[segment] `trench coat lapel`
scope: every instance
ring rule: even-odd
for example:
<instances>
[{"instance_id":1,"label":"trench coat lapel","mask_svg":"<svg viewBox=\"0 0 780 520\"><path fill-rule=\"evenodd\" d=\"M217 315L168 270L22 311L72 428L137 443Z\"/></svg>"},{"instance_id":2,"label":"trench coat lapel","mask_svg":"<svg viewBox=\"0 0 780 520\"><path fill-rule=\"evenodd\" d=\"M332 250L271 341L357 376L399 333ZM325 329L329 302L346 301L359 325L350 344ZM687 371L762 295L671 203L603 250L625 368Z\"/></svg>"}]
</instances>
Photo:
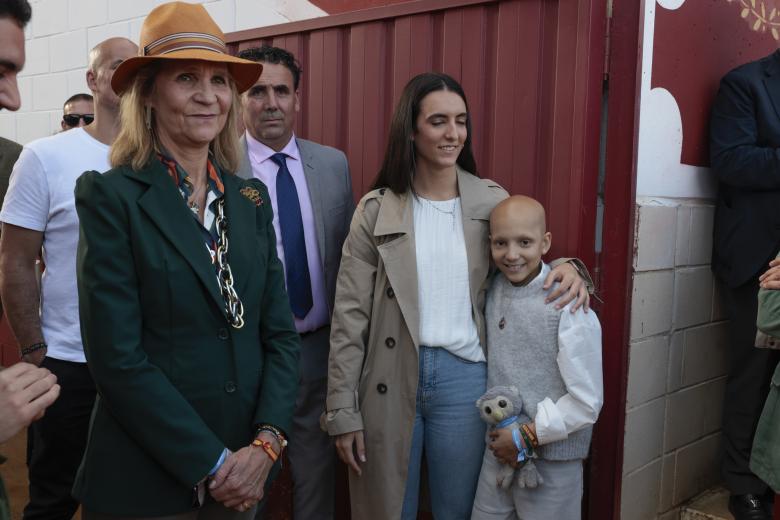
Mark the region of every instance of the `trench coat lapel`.
<instances>
[{"instance_id":1,"label":"trench coat lapel","mask_svg":"<svg viewBox=\"0 0 780 520\"><path fill-rule=\"evenodd\" d=\"M139 198L137 203L153 222L163 235L185 259L201 281L206 291L224 315L224 304L210 257L197 226L176 187L169 177L164 165L155 159L147 167L140 171L128 171L125 175L149 185L149 189Z\"/></svg>"},{"instance_id":2,"label":"trench coat lapel","mask_svg":"<svg viewBox=\"0 0 780 520\"><path fill-rule=\"evenodd\" d=\"M487 228L490 214L493 208L492 199L486 195L486 189L484 183L478 178L458 168L457 174L459 191L461 202L464 239L466 245L469 274L469 286L472 308L478 310L478 295L486 279L489 268L489 248Z\"/></svg>"},{"instance_id":3,"label":"trench coat lapel","mask_svg":"<svg viewBox=\"0 0 780 520\"><path fill-rule=\"evenodd\" d=\"M776 113L780 117L780 50L776 50L772 55L770 59L765 62L764 69L765 76L763 80L764 85L771 100Z\"/></svg>"},{"instance_id":4,"label":"trench coat lapel","mask_svg":"<svg viewBox=\"0 0 780 520\"><path fill-rule=\"evenodd\" d=\"M380 241L378 248L389 280L416 349L419 349L419 327L418 282L414 236L413 210L410 192L398 196L387 188L380 208L374 230L375 237L389 237L385 242Z\"/></svg>"}]
</instances>

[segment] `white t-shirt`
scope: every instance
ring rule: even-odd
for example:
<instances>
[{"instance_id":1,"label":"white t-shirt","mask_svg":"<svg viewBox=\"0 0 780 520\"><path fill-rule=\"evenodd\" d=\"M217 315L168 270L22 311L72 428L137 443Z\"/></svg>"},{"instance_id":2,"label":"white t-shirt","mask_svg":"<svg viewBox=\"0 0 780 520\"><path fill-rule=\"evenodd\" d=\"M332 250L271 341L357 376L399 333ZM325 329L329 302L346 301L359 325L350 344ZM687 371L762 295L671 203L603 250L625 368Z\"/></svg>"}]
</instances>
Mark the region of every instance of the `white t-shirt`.
<instances>
[{"instance_id":1,"label":"white t-shirt","mask_svg":"<svg viewBox=\"0 0 780 520\"><path fill-rule=\"evenodd\" d=\"M485 361L485 356L479 342L477 327L473 319L469 285L469 271L462 222L460 198L443 201L435 201L413 196L413 205L416 260L418 275L418 301L420 317L420 341L422 345L444 348L458 357L475 362Z\"/></svg>"},{"instance_id":2,"label":"white t-shirt","mask_svg":"<svg viewBox=\"0 0 780 520\"><path fill-rule=\"evenodd\" d=\"M43 246L44 273L42 278L41 301L41 320L43 336L48 345L47 356L65 361L85 362L80 330L76 276L76 254L79 237L78 219L75 207L74 191L76 179L85 171L92 170L103 172L111 168L108 159L109 146L94 139L80 127L31 142L25 146L14 166L0 216L2 222L44 233Z\"/></svg>"}]
</instances>

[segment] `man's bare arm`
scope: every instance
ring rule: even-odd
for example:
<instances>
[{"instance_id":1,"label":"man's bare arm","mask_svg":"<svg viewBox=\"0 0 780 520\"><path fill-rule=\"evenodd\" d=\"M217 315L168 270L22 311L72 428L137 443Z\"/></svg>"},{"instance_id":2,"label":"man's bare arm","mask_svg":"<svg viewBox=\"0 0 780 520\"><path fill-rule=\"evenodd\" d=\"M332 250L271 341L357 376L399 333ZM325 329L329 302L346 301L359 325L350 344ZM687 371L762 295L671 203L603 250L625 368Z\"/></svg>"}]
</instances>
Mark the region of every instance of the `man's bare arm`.
<instances>
[{"instance_id":1,"label":"man's bare arm","mask_svg":"<svg viewBox=\"0 0 780 520\"><path fill-rule=\"evenodd\" d=\"M0 241L0 295L8 322L21 348L38 343L44 342L40 320L40 293L37 282L36 271L36 260L41 250L44 233L4 223ZM23 357L24 361L39 365L45 356L47 350L43 349Z\"/></svg>"}]
</instances>

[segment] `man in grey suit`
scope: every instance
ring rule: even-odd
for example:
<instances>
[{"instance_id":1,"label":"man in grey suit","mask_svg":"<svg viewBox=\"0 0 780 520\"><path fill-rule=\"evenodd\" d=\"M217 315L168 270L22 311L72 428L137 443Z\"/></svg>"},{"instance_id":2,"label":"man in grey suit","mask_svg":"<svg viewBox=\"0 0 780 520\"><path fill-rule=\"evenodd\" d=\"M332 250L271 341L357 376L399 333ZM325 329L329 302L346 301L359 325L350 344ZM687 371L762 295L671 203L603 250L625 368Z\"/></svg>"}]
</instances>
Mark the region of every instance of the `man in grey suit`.
<instances>
[{"instance_id":1,"label":"man in grey suit","mask_svg":"<svg viewBox=\"0 0 780 520\"><path fill-rule=\"evenodd\" d=\"M283 49L266 46L243 50L238 56L264 64L263 72L255 85L242 95L243 119L247 131L241 140L245 153L243 163L237 174L244 178L258 178L267 185L273 208L279 258L284 265L288 293L297 328L302 340L299 389L288 451L294 484L293 495L294 519L299 520L333 519L334 510L334 484L335 452L328 435L319 428L319 416L325 409L330 326L342 246L347 234L355 205L346 156L339 150L295 137L292 125L300 108L299 85L301 70L293 55Z\"/></svg>"}]
</instances>

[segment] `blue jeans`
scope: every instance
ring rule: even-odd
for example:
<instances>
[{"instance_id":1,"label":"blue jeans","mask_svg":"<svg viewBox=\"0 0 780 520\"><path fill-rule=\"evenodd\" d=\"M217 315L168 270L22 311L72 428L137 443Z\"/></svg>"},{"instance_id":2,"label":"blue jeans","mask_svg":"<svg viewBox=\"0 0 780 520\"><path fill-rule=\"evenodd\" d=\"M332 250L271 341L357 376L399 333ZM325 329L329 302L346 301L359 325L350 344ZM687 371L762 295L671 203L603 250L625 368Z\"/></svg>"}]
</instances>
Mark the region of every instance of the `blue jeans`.
<instances>
[{"instance_id":1,"label":"blue jeans","mask_svg":"<svg viewBox=\"0 0 780 520\"><path fill-rule=\"evenodd\" d=\"M485 444L486 425L482 422L475 404L485 391L486 383L486 362L470 362L453 355L443 348L421 346L419 352L419 379L416 400L416 413L401 520L413 520L417 518L421 462L424 450L427 465L432 511L435 519L466 520L470 518L479 476Z\"/></svg>"}]
</instances>

